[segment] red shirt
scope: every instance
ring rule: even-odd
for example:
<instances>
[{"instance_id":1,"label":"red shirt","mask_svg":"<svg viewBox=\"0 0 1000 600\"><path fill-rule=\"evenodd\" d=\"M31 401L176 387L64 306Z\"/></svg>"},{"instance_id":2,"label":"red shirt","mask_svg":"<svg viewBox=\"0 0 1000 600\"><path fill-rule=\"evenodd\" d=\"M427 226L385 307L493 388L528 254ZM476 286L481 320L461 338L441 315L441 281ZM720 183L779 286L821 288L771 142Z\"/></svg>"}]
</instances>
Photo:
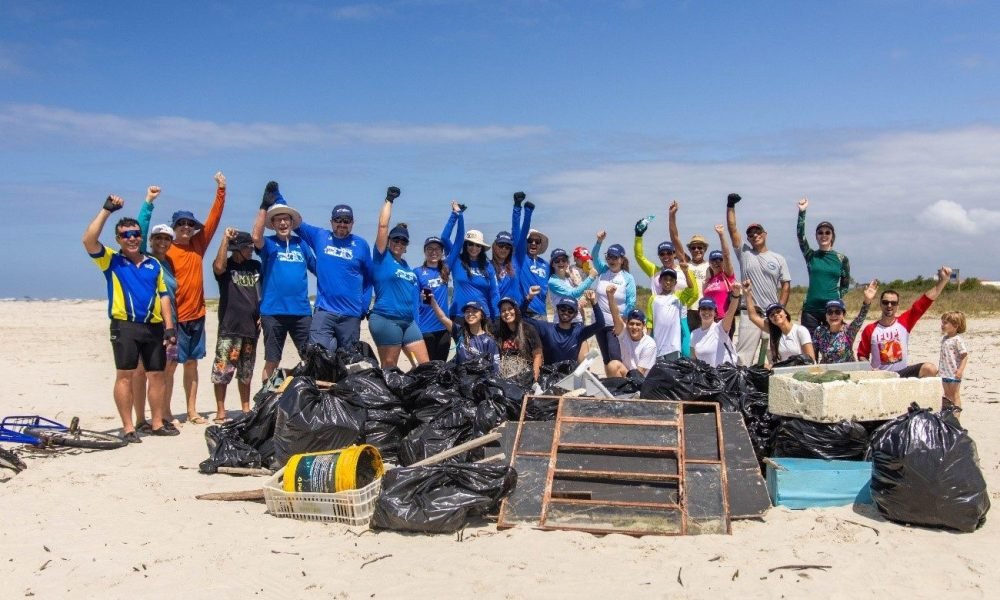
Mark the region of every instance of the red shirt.
<instances>
[{"instance_id":1,"label":"red shirt","mask_svg":"<svg viewBox=\"0 0 1000 600\"><path fill-rule=\"evenodd\" d=\"M878 321L870 323L862 330L857 355L859 360L869 359L873 369L900 371L908 365L908 343L909 333L921 317L931 305L933 301L925 295L921 295L908 310L904 311L891 325L884 326ZM877 352L872 352L873 347Z\"/></svg>"}]
</instances>

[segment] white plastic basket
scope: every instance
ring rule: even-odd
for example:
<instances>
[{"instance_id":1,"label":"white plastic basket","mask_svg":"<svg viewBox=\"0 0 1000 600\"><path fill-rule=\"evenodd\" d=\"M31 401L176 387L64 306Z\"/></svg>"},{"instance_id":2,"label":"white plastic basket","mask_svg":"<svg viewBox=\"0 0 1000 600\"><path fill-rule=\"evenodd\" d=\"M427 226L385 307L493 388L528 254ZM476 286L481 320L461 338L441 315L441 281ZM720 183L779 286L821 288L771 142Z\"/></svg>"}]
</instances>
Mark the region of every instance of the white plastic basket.
<instances>
[{"instance_id":1,"label":"white plastic basket","mask_svg":"<svg viewBox=\"0 0 1000 600\"><path fill-rule=\"evenodd\" d=\"M333 493L287 492L282 487L284 467L272 476L263 486L265 500L268 512L277 517L289 517L302 520L335 522L353 526L368 526L381 488L381 478L377 479L363 488Z\"/></svg>"}]
</instances>

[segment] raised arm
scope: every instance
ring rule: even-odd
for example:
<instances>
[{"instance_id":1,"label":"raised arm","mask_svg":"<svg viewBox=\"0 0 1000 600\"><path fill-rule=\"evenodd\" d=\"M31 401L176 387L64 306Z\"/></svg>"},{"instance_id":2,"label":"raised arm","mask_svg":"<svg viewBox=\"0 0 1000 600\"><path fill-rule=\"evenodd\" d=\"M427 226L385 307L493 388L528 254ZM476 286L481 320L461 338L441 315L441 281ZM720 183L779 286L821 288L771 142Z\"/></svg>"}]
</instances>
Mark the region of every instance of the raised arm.
<instances>
[{"instance_id":1,"label":"raised arm","mask_svg":"<svg viewBox=\"0 0 1000 600\"><path fill-rule=\"evenodd\" d=\"M593 309L594 318L594 322L586 326L581 329L577 339L581 342L587 339L599 331L603 330L606 326L604 319L603 314L598 305L596 291L592 290L588 290L585 295L585 299L589 302Z\"/></svg>"},{"instance_id":2,"label":"raised arm","mask_svg":"<svg viewBox=\"0 0 1000 600\"><path fill-rule=\"evenodd\" d=\"M139 224L141 235L141 240L139 250L141 253L146 254L148 250L148 240L153 209L153 203L162 190L157 186L148 186L145 201L141 207L137 219Z\"/></svg>"},{"instance_id":3,"label":"raised arm","mask_svg":"<svg viewBox=\"0 0 1000 600\"><path fill-rule=\"evenodd\" d=\"M863 325L871 304L878 292L878 281L873 279L866 287L863 293L863 302L858 314L848 327L847 336L852 343Z\"/></svg>"},{"instance_id":4,"label":"raised arm","mask_svg":"<svg viewBox=\"0 0 1000 600\"><path fill-rule=\"evenodd\" d=\"M432 294L425 297L429 299L429 304L439 322L450 332L453 327L453 322L443 310L438 303L434 295Z\"/></svg>"},{"instance_id":5,"label":"raised arm","mask_svg":"<svg viewBox=\"0 0 1000 600\"><path fill-rule=\"evenodd\" d=\"M574 286L566 280L564 280L555 275L551 276L548 281L549 290L560 296L565 296L577 299L581 297L592 285L599 275L592 265L587 278L578 285Z\"/></svg>"},{"instance_id":6,"label":"raised arm","mask_svg":"<svg viewBox=\"0 0 1000 600\"><path fill-rule=\"evenodd\" d=\"M203 229L197 235L201 236L206 248L211 241L220 223L225 203L226 191L226 178L220 170L214 176L217 186L216 196L212 206L205 220Z\"/></svg>"},{"instance_id":7,"label":"raised arm","mask_svg":"<svg viewBox=\"0 0 1000 600\"><path fill-rule=\"evenodd\" d=\"M88 226L83 234L82 241L84 247L89 254L93 255L98 253L102 250L102 245L99 240L100 234L106 222L112 213L121 209L124 205L124 200L117 196L109 195L106 200L102 208Z\"/></svg>"},{"instance_id":8,"label":"raised arm","mask_svg":"<svg viewBox=\"0 0 1000 600\"><path fill-rule=\"evenodd\" d=\"M448 268L453 272L459 261L463 249L465 232L464 213L460 211L457 216L457 221L455 229L455 236L451 251L448 252L447 259Z\"/></svg>"},{"instance_id":9,"label":"raised arm","mask_svg":"<svg viewBox=\"0 0 1000 600\"><path fill-rule=\"evenodd\" d=\"M440 237L442 241L444 253L447 257L453 247L453 243L450 238L460 215L464 210L460 204L455 201L451 201L451 211L444 227Z\"/></svg>"},{"instance_id":10,"label":"raised arm","mask_svg":"<svg viewBox=\"0 0 1000 600\"><path fill-rule=\"evenodd\" d=\"M678 257L682 256L690 260L690 256L685 253L686 246L683 245L676 222L676 215L679 210L679 204L676 200L671 202L668 211L669 218L668 219L669 223L668 227L670 240L674 246Z\"/></svg>"},{"instance_id":11,"label":"raised arm","mask_svg":"<svg viewBox=\"0 0 1000 600\"><path fill-rule=\"evenodd\" d=\"M733 325L743 291L742 283L738 282L733 282L729 293L730 297L729 305L722 321L722 327L725 332L729 332Z\"/></svg>"},{"instance_id":12,"label":"raised arm","mask_svg":"<svg viewBox=\"0 0 1000 600\"><path fill-rule=\"evenodd\" d=\"M258 251L264 246L264 231L267 211L274 205L280 201L284 203L278 188L278 183L274 181L270 181L266 185L258 213L251 230L251 237L255 247Z\"/></svg>"},{"instance_id":13,"label":"raised arm","mask_svg":"<svg viewBox=\"0 0 1000 600\"><path fill-rule=\"evenodd\" d=\"M747 309L747 314L751 321L760 329L766 333L768 330L766 319L757 314L751 291L751 281L748 279L743 281L742 287L744 291L743 296L745 298Z\"/></svg>"},{"instance_id":14,"label":"raised arm","mask_svg":"<svg viewBox=\"0 0 1000 600\"><path fill-rule=\"evenodd\" d=\"M720 242L720 248L723 255L723 272L728 276L733 277L735 272L731 257L729 245L725 235L725 230L723 225L720 224L715 226L715 230L719 236Z\"/></svg>"},{"instance_id":15,"label":"raised arm","mask_svg":"<svg viewBox=\"0 0 1000 600\"><path fill-rule=\"evenodd\" d=\"M522 216L522 205L526 197L525 192L516 192L513 196L513 203L511 221L511 236L514 241L515 245L523 233L521 224Z\"/></svg>"},{"instance_id":16,"label":"raised arm","mask_svg":"<svg viewBox=\"0 0 1000 600\"><path fill-rule=\"evenodd\" d=\"M949 282L952 270L949 266L942 266L937 273L938 280L935 286L924 294L932 301L936 300Z\"/></svg>"},{"instance_id":17,"label":"raised arm","mask_svg":"<svg viewBox=\"0 0 1000 600\"><path fill-rule=\"evenodd\" d=\"M602 256L601 247L603 242L606 237L606 230L602 230L597 233L595 244L592 246L591 255L595 269L600 273L607 271L608 267Z\"/></svg>"},{"instance_id":18,"label":"raised arm","mask_svg":"<svg viewBox=\"0 0 1000 600\"><path fill-rule=\"evenodd\" d=\"M227 255L229 247L229 242L235 237L237 230L231 226L225 229L222 239L220 243L218 252L213 262L213 271L216 276L222 275L226 271L227 263Z\"/></svg>"},{"instance_id":19,"label":"raised arm","mask_svg":"<svg viewBox=\"0 0 1000 600\"><path fill-rule=\"evenodd\" d=\"M379 213L375 243L376 252L381 255L385 253L388 241L389 230L393 201L400 196L400 191L398 187L393 186L388 188L384 203Z\"/></svg>"},{"instance_id":20,"label":"raised arm","mask_svg":"<svg viewBox=\"0 0 1000 600\"><path fill-rule=\"evenodd\" d=\"M641 235L636 235L634 239L633 250L636 262L642 271L644 273L648 276L652 277L656 271L656 266L644 256L643 239ZM636 232L639 231L639 222L636 225Z\"/></svg>"},{"instance_id":21,"label":"raised arm","mask_svg":"<svg viewBox=\"0 0 1000 600\"><path fill-rule=\"evenodd\" d=\"M613 285L607 286L606 290L609 306L609 311L612 317L612 324L614 336L619 336L625 327L625 323L622 318L615 299L615 294L617 291L617 286Z\"/></svg>"},{"instance_id":22,"label":"raised arm","mask_svg":"<svg viewBox=\"0 0 1000 600\"><path fill-rule=\"evenodd\" d=\"M805 232L806 212L809 202L808 198L803 198L798 201L798 213L796 231L797 238L800 249L804 257L807 261L811 258L813 251L809 245Z\"/></svg>"},{"instance_id":23,"label":"raised arm","mask_svg":"<svg viewBox=\"0 0 1000 600\"><path fill-rule=\"evenodd\" d=\"M525 208L523 221L518 236L514 238L514 252L513 256L522 262L527 256L527 239L530 232L532 216L534 207L533 203L528 202L522 204ZM522 191L519 198L523 201L525 196ZM514 201L517 202L517 197Z\"/></svg>"},{"instance_id":24,"label":"raised arm","mask_svg":"<svg viewBox=\"0 0 1000 600\"><path fill-rule=\"evenodd\" d=\"M737 226L735 206L741 199L741 195L734 193L730 193L727 198L727 203L726 220L730 238L735 252L739 252L739 250L742 246L742 238Z\"/></svg>"}]
</instances>

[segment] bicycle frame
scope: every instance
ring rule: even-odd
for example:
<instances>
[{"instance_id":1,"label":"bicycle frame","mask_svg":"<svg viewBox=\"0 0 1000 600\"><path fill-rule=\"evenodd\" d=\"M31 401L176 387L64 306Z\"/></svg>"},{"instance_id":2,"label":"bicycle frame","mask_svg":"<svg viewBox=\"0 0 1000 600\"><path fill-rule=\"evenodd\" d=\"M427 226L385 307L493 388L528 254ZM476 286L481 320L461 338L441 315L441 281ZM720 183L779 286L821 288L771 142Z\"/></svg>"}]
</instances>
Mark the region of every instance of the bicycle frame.
<instances>
[{"instance_id":1,"label":"bicycle frame","mask_svg":"<svg viewBox=\"0 0 1000 600\"><path fill-rule=\"evenodd\" d=\"M43 443L42 439L23 433L24 428L51 429L61 431L67 431L69 427L50 419L36 415L30 416L9 416L0 421L0 442L4 442L37 445Z\"/></svg>"}]
</instances>

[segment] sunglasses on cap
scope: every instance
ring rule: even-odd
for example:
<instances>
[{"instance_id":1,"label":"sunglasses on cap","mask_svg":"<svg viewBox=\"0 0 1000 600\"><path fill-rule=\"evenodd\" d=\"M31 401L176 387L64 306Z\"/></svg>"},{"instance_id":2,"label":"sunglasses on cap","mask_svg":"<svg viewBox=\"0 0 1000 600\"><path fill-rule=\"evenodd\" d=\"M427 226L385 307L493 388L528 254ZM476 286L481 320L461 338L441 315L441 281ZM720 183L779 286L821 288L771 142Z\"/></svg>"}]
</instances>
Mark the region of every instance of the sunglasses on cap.
<instances>
[{"instance_id":1,"label":"sunglasses on cap","mask_svg":"<svg viewBox=\"0 0 1000 600\"><path fill-rule=\"evenodd\" d=\"M133 239L142 237L141 230L126 230L118 233L118 237L125 239Z\"/></svg>"},{"instance_id":2,"label":"sunglasses on cap","mask_svg":"<svg viewBox=\"0 0 1000 600\"><path fill-rule=\"evenodd\" d=\"M188 219L181 219L176 222L175 227L187 226L194 227L198 224L196 222Z\"/></svg>"}]
</instances>

